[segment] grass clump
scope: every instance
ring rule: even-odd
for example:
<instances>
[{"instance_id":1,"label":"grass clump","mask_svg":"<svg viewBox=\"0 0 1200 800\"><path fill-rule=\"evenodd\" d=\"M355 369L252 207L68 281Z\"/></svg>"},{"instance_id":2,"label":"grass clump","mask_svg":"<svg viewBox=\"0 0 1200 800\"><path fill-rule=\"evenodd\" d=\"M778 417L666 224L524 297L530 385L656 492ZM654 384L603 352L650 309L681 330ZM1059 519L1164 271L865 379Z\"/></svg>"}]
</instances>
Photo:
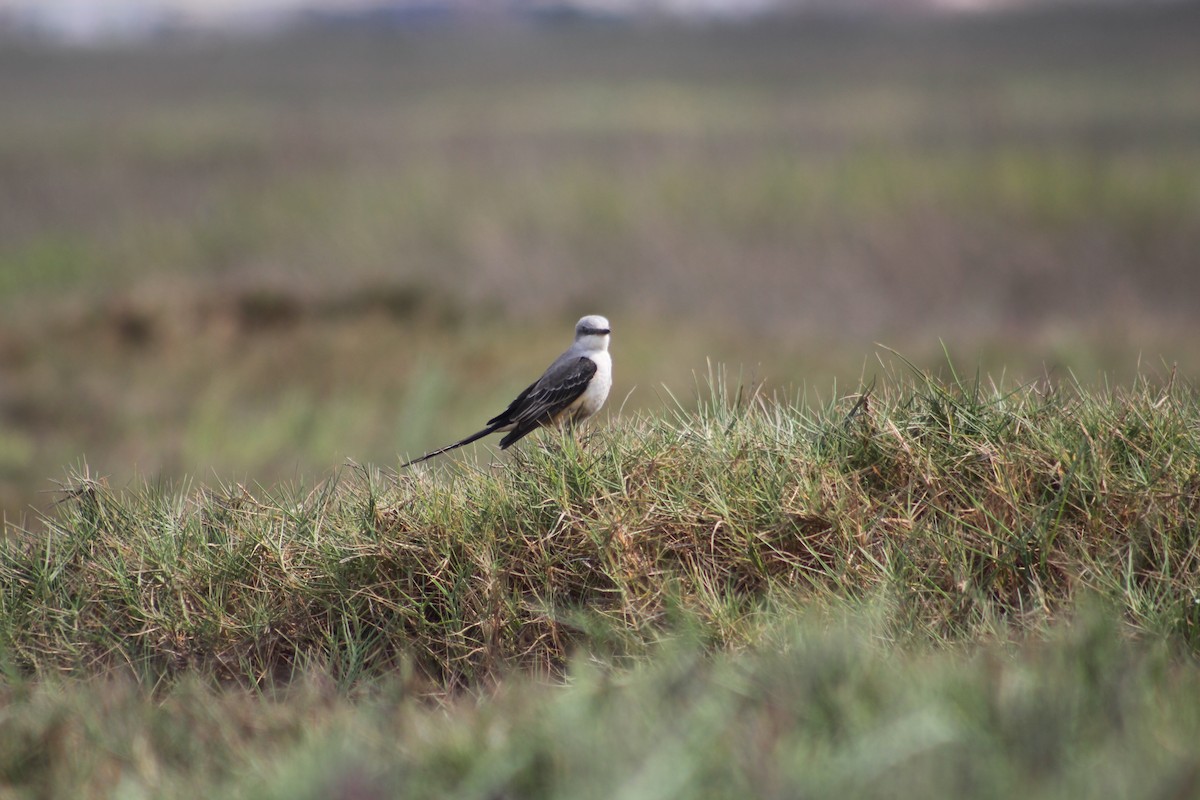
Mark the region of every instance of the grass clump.
<instances>
[{"instance_id":1,"label":"grass clump","mask_svg":"<svg viewBox=\"0 0 1200 800\"><path fill-rule=\"evenodd\" d=\"M714 655L696 632L662 636L647 645L638 663L621 668L604 657L575 658L558 686L518 676L488 693L466 695L437 706L418 700L398 675L345 694L313 673L284 690L258 693L185 679L153 695L121 680L17 682L5 689L6 718L0 728L0 779L13 796L310 797L612 798L835 797L1182 797L1194 794L1200 764L1193 745L1200 732L1200 673L1194 661L1173 659L1162 645L1133 643L1096 608L1034 642L995 642L971 649L890 646L886 611L879 606L853 613L787 615L764 627L750 647Z\"/></svg>"},{"instance_id":2,"label":"grass clump","mask_svg":"<svg viewBox=\"0 0 1200 800\"><path fill-rule=\"evenodd\" d=\"M1162 633L1193 653L1199 644L1197 533L1200 514L1200 417L1195 389L1176 383L1097 393L1070 386L1009 389L923 377L893 380L866 399L851 398L814 410L795 402L727 391L719 377L697 411L637 420L595 432L584 440L542 438L490 467L457 461L396 476L356 466L310 490L148 486L119 492L82 475L36 535L10 530L0 553L0 642L9 668L22 673L122 670L152 682L193 670L263 687L318 667L346 687L401 667L437 693L488 683L513 667L558 675L578 645L615 655L638 652L681 612L698 621L712 646L737 649L754 639L761 621L789 607L886 597L888 637L898 641L943 642L1038 631L1070 608L1081 592L1103 595L1138 629Z\"/></svg>"}]
</instances>

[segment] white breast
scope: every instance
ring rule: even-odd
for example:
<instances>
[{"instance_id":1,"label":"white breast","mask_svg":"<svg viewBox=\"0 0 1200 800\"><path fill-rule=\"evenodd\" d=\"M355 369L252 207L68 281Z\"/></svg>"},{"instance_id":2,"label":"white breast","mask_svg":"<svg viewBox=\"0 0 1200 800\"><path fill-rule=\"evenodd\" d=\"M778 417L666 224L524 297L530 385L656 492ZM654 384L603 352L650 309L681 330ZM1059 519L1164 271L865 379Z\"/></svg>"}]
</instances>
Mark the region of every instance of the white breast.
<instances>
[{"instance_id":1,"label":"white breast","mask_svg":"<svg viewBox=\"0 0 1200 800\"><path fill-rule=\"evenodd\" d=\"M572 406L572 416L575 422L580 422L594 415L603 405L610 391L612 382L612 367L610 354L606 351L599 351L587 354L597 365L597 370L583 393Z\"/></svg>"}]
</instances>

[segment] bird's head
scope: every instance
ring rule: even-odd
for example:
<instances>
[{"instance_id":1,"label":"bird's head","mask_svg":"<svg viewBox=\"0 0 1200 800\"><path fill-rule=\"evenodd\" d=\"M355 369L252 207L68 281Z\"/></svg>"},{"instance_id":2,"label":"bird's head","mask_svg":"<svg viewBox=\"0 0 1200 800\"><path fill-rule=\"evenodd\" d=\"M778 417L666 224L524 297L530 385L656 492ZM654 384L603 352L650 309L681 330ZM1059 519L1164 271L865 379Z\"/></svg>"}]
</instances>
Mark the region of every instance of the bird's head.
<instances>
[{"instance_id":1,"label":"bird's head","mask_svg":"<svg viewBox=\"0 0 1200 800\"><path fill-rule=\"evenodd\" d=\"M609 323L605 317L598 315L590 315L580 318L575 327L575 341L588 349L601 350L607 349L611 333Z\"/></svg>"}]
</instances>

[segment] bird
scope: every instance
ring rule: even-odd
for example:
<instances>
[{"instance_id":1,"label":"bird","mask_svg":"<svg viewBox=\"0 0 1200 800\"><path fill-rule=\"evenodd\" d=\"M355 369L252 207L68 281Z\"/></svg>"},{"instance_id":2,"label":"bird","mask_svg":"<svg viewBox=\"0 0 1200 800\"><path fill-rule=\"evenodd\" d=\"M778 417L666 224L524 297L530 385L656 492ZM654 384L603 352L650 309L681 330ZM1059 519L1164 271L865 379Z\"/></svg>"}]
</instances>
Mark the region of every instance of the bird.
<instances>
[{"instance_id":1,"label":"bird","mask_svg":"<svg viewBox=\"0 0 1200 800\"><path fill-rule=\"evenodd\" d=\"M607 398L612 382L612 361L608 350L611 332L609 321L601 315L586 315L575 324L573 344L554 361L539 378L518 395L505 410L489 420L483 429L457 442L427 453L401 466L405 468L466 445L495 432L508 432L499 442L500 449L506 449L533 431L544 426L573 427L597 413Z\"/></svg>"}]
</instances>

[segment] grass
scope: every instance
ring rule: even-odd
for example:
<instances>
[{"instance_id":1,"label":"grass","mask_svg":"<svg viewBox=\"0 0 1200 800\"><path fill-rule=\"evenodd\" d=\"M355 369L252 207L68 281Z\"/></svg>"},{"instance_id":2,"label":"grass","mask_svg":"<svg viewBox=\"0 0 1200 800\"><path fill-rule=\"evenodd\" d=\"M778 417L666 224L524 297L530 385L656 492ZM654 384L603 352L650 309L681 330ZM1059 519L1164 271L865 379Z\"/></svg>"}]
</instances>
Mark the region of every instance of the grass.
<instances>
[{"instance_id":1,"label":"grass","mask_svg":"<svg viewBox=\"0 0 1200 800\"><path fill-rule=\"evenodd\" d=\"M1197 545L1200 408L1195 391L1178 383L1096 395L1070 386L1007 388L927 378L885 386L851 410L843 401L818 409L728 391L718 376L698 410L596 430L583 444L550 436L489 467L462 461L392 476L360 466L310 488L146 488L116 492L88 476L77 476L41 534L9 533L4 545L2 640L13 670L33 674L119 670L153 683L191 669L260 687L319 666L347 685L407 663L441 692L487 683L516 667L558 675L572 648L587 640L583 611L639 642L659 630L676 607L701 621L720 648L747 644L747 625L768 606L888 596L894 630L935 642L965 641L1003 631L1038 631L1069 609L1081 592L1108 599L1135 629L1168 637L1188 651L1200 648L1200 554Z\"/></svg>"},{"instance_id":2,"label":"grass","mask_svg":"<svg viewBox=\"0 0 1200 800\"><path fill-rule=\"evenodd\" d=\"M1033 643L994 642L971 648L896 647L873 611L774 621L751 649L712 656L694 634L680 633L647 646L638 665L625 669L598 657L575 659L561 687L515 677L496 690L432 707L395 675L351 696L312 675L281 693L255 694L187 679L151 696L127 681L10 683L4 691L5 719L0 728L0 776L10 797L62 796L193 797L198 793L240 797L529 797L713 798L722 797L1012 797L1185 797L1194 793L1199 770L1193 741L1200 732L1200 674L1194 662L1173 660L1162 646L1131 643L1103 613L1088 612Z\"/></svg>"},{"instance_id":3,"label":"grass","mask_svg":"<svg viewBox=\"0 0 1200 800\"><path fill-rule=\"evenodd\" d=\"M193 796L198 790L238 796L525 797L931 796L1172 797L1193 793L1200 771L1192 744L1200 730L1199 620L1200 394L1176 381L1105 392L1062 386L1003 387L957 378L945 383L917 372L893 374L872 391L816 409L733 385L717 372L693 411L630 420L582 440L544 434L492 464L448 460L398 476L358 465L314 487L154 486L116 492L86 474L77 475L40 536L10 531L0 555L0 652L5 672L0 777L14 797L59 794Z\"/></svg>"}]
</instances>

